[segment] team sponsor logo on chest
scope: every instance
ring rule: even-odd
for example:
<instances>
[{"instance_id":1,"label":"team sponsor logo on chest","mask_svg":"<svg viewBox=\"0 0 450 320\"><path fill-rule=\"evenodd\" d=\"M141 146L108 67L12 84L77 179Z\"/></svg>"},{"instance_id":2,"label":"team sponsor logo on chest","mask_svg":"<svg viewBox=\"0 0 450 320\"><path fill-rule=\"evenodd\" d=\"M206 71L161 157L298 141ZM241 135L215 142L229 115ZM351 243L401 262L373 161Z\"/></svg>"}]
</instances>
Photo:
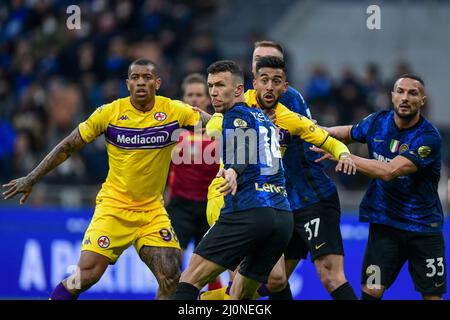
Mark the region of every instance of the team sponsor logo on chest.
<instances>
[{"instance_id":1,"label":"team sponsor logo on chest","mask_svg":"<svg viewBox=\"0 0 450 320\"><path fill-rule=\"evenodd\" d=\"M138 128L128 128L115 126L110 124L107 129L105 136L107 142L120 148L129 149L153 149L162 148L176 142L171 139L172 133L179 128L178 122L174 120L174 122L161 126L150 127L137 129Z\"/></svg>"}]
</instances>

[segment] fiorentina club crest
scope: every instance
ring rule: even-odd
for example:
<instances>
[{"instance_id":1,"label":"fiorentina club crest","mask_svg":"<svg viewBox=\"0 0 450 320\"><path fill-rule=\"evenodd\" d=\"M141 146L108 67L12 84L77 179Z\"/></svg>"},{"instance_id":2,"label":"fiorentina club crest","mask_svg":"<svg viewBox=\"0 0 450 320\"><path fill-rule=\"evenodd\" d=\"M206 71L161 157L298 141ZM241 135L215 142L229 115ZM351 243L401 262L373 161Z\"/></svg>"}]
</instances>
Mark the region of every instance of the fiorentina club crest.
<instances>
[{"instance_id":1,"label":"fiorentina club crest","mask_svg":"<svg viewBox=\"0 0 450 320\"><path fill-rule=\"evenodd\" d=\"M99 237L98 241L98 245L102 248L108 248L110 244L110 241L108 237L106 236L103 236Z\"/></svg>"},{"instance_id":2,"label":"fiorentina club crest","mask_svg":"<svg viewBox=\"0 0 450 320\"><path fill-rule=\"evenodd\" d=\"M155 112L154 118L158 121L164 121L167 117L167 115L163 112L157 112L156 114Z\"/></svg>"}]
</instances>

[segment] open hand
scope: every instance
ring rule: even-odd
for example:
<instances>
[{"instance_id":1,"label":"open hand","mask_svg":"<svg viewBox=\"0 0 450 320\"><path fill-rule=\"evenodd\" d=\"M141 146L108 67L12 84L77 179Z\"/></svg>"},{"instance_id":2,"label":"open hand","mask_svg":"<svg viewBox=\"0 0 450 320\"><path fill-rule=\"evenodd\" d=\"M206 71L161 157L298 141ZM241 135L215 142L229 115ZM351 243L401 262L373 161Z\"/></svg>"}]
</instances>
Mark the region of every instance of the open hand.
<instances>
[{"instance_id":1,"label":"open hand","mask_svg":"<svg viewBox=\"0 0 450 320\"><path fill-rule=\"evenodd\" d=\"M343 153L342 155L341 153L338 163L335 168L336 172L342 172L349 175L355 175L357 170L356 165L351 156L349 153Z\"/></svg>"},{"instance_id":2,"label":"open hand","mask_svg":"<svg viewBox=\"0 0 450 320\"><path fill-rule=\"evenodd\" d=\"M331 154L315 146L311 146L310 149L311 150L318 153L322 155L321 157L315 160L313 160L317 163L321 162L327 159L333 160L338 162L335 168L336 172L342 172L349 175L355 175L357 170L356 165L351 156L349 153L345 153L341 154L340 159L338 160L334 158Z\"/></svg>"},{"instance_id":3,"label":"open hand","mask_svg":"<svg viewBox=\"0 0 450 320\"><path fill-rule=\"evenodd\" d=\"M331 154L327 152L322 149L315 146L311 146L309 149L312 151L316 152L322 155L321 157L315 160L313 161L317 163L318 163L328 159L335 161L338 161Z\"/></svg>"},{"instance_id":4,"label":"open hand","mask_svg":"<svg viewBox=\"0 0 450 320\"><path fill-rule=\"evenodd\" d=\"M8 183L1 186L4 188L10 188L4 192L3 193L4 199L7 200L13 197L18 194L23 193L23 195L20 199L20 204L23 205L31 193L32 191L33 184L31 180L27 177L23 177L11 181Z\"/></svg>"}]
</instances>

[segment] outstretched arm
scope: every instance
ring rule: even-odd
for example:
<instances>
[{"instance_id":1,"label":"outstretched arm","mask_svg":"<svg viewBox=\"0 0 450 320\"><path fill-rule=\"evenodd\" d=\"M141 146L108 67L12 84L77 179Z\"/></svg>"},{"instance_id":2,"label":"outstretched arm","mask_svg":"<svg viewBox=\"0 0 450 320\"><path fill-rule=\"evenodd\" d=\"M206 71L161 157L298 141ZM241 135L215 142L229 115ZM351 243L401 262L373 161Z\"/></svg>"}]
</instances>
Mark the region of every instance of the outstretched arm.
<instances>
[{"instance_id":1,"label":"outstretched arm","mask_svg":"<svg viewBox=\"0 0 450 320\"><path fill-rule=\"evenodd\" d=\"M400 155L395 157L392 161L388 163L380 161L373 159L368 159L353 155L351 156L356 165L358 171L363 174L367 176L372 178L381 179L384 181L389 181L394 179L400 176L405 176L413 173L417 171L418 169L412 161L407 158Z\"/></svg>"},{"instance_id":2,"label":"outstretched arm","mask_svg":"<svg viewBox=\"0 0 450 320\"><path fill-rule=\"evenodd\" d=\"M326 127L322 127L324 130L329 132L330 136L341 141L345 144L349 144L353 142L354 142L351 137L351 131L352 125L349 125L345 126Z\"/></svg>"},{"instance_id":3,"label":"outstretched arm","mask_svg":"<svg viewBox=\"0 0 450 320\"><path fill-rule=\"evenodd\" d=\"M3 185L3 188L10 188L3 193L4 199L9 199L20 193L24 194L20 200L20 204L24 203L32 191L32 187L44 176L68 158L74 153L81 149L85 144L79 132L78 127L72 131L72 133L60 142L40 163L34 170L25 177L13 180L8 183Z\"/></svg>"},{"instance_id":4,"label":"outstretched arm","mask_svg":"<svg viewBox=\"0 0 450 320\"><path fill-rule=\"evenodd\" d=\"M418 170L417 166L409 159L400 155L396 156L393 160L388 163L372 159L363 158L352 154L350 156L356 166L357 171L369 177L385 181L389 181L401 176L405 176L413 173ZM309 149L324 155L314 162L320 162L326 159L330 159L336 161L332 155L319 148L314 146Z\"/></svg>"}]
</instances>

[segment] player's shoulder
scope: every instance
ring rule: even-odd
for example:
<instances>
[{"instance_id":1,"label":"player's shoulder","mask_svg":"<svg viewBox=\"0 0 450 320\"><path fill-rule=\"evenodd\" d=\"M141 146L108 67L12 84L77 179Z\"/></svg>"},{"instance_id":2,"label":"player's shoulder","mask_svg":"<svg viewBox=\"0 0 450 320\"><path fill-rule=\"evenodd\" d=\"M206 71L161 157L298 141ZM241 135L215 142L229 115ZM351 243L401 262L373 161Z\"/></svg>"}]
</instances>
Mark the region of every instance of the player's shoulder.
<instances>
[{"instance_id":1,"label":"player's shoulder","mask_svg":"<svg viewBox=\"0 0 450 320\"><path fill-rule=\"evenodd\" d=\"M129 96L124 98L120 98L112 101L113 102L106 103L98 107L93 112L100 116L108 116L113 114L118 113L125 109L129 106L131 106L130 100Z\"/></svg>"},{"instance_id":2,"label":"player's shoulder","mask_svg":"<svg viewBox=\"0 0 450 320\"><path fill-rule=\"evenodd\" d=\"M295 120L299 120L303 121L307 119L307 120L311 120L309 116L305 115L301 110L297 111L290 108L284 104L280 102L279 102L275 110L277 117L278 118L282 119Z\"/></svg>"},{"instance_id":3,"label":"player's shoulder","mask_svg":"<svg viewBox=\"0 0 450 320\"><path fill-rule=\"evenodd\" d=\"M252 108L246 103L238 103L229 110L224 114L224 118L233 117L238 115L245 116L251 116L252 112L253 111L251 110L256 108Z\"/></svg>"},{"instance_id":4,"label":"player's shoulder","mask_svg":"<svg viewBox=\"0 0 450 320\"><path fill-rule=\"evenodd\" d=\"M375 112L371 113L363 118L361 121L361 122L365 122L369 121L373 123L383 125L387 123L388 119L393 117L393 111L389 110L382 110Z\"/></svg>"},{"instance_id":5,"label":"player's shoulder","mask_svg":"<svg viewBox=\"0 0 450 320\"><path fill-rule=\"evenodd\" d=\"M218 112L217 112L212 115L210 120L216 119L217 120L223 120L223 114Z\"/></svg>"},{"instance_id":6,"label":"player's shoulder","mask_svg":"<svg viewBox=\"0 0 450 320\"><path fill-rule=\"evenodd\" d=\"M421 126L423 129L424 130L429 131L429 132L434 134L440 137L440 134L438 128L434 125L428 120L425 117L421 116L422 118L422 122Z\"/></svg>"},{"instance_id":7,"label":"player's shoulder","mask_svg":"<svg viewBox=\"0 0 450 320\"><path fill-rule=\"evenodd\" d=\"M282 94L282 98L285 99L296 99L304 101L304 99L300 92L296 89L290 85L289 85L286 91Z\"/></svg>"},{"instance_id":8,"label":"player's shoulder","mask_svg":"<svg viewBox=\"0 0 450 320\"><path fill-rule=\"evenodd\" d=\"M392 116L389 110L382 110L370 114L366 116L358 122L354 123L351 129L351 136L353 140L357 141L361 141L362 138L361 135L369 137L375 135L379 134L380 131L383 131L392 119L388 119Z\"/></svg>"},{"instance_id":9,"label":"player's shoulder","mask_svg":"<svg viewBox=\"0 0 450 320\"><path fill-rule=\"evenodd\" d=\"M169 98L164 96L155 96L155 106L158 108L171 110L172 109L186 108L190 107L189 105L180 100L174 99Z\"/></svg>"},{"instance_id":10,"label":"player's shoulder","mask_svg":"<svg viewBox=\"0 0 450 320\"><path fill-rule=\"evenodd\" d=\"M289 85L287 91L283 93L280 100L285 106L291 110L296 112L300 112L301 106L305 106L306 104L305 100L302 95L298 90L293 87Z\"/></svg>"},{"instance_id":11,"label":"player's shoulder","mask_svg":"<svg viewBox=\"0 0 450 320\"><path fill-rule=\"evenodd\" d=\"M244 95L244 99L248 104L250 99L256 96L256 91L253 89L249 89L245 91Z\"/></svg>"},{"instance_id":12,"label":"player's shoulder","mask_svg":"<svg viewBox=\"0 0 450 320\"><path fill-rule=\"evenodd\" d=\"M129 97L119 98L114 100L108 103L103 104L100 108L111 111L111 110L115 110L129 106L131 106L130 97L128 96Z\"/></svg>"},{"instance_id":13,"label":"player's shoulder","mask_svg":"<svg viewBox=\"0 0 450 320\"><path fill-rule=\"evenodd\" d=\"M245 103L239 103L232 108L224 114L223 119L224 124L228 127L232 123L234 127L246 127L253 124L255 119L261 118L262 119L264 118L264 114L261 110L256 108L252 108Z\"/></svg>"},{"instance_id":14,"label":"player's shoulder","mask_svg":"<svg viewBox=\"0 0 450 320\"><path fill-rule=\"evenodd\" d=\"M394 112L392 110L384 109L386 110L382 110L375 112L374 112L368 115L366 118L371 117L373 117L374 121L376 119L386 119L390 117L393 117Z\"/></svg>"},{"instance_id":15,"label":"player's shoulder","mask_svg":"<svg viewBox=\"0 0 450 320\"><path fill-rule=\"evenodd\" d=\"M206 125L206 132L208 136L211 136L212 135L214 131L222 131L223 118L223 114L219 113L214 113Z\"/></svg>"},{"instance_id":16,"label":"player's shoulder","mask_svg":"<svg viewBox=\"0 0 450 320\"><path fill-rule=\"evenodd\" d=\"M304 100L304 99L301 93L296 89L290 85L289 85L287 90L284 94L288 97L289 97L302 100L303 102Z\"/></svg>"},{"instance_id":17,"label":"player's shoulder","mask_svg":"<svg viewBox=\"0 0 450 320\"><path fill-rule=\"evenodd\" d=\"M421 136L426 136L437 141L441 142L442 138L439 131L435 125L434 125L422 116L421 117L421 123L419 127L418 128L418 132L419 130Z\"/></svg>"},{"instance_id":18,"label":"player's shoulder","mask_svg":"<svg viewBox=\"0 0 450 320\"><path fill-rule=\"evenodd\" d=\"M293 115L297 114L297 113L291 110L284 104L280 102L279 101L275 108L275 110L276 114L281 116L282 115Z\"/></svg>"}]
</instances>

